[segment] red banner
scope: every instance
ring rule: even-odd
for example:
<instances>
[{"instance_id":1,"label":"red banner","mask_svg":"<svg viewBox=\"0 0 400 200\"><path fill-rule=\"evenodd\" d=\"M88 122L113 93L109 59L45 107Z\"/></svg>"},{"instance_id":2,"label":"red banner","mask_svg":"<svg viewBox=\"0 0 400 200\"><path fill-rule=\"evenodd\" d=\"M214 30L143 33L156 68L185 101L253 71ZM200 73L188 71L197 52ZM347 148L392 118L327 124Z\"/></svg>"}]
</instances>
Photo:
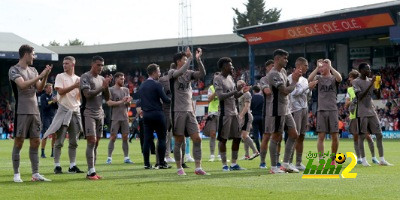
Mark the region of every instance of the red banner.
<instances>
[{"instance_id":1,"label":"red banner","mask_svg":"<svg viewBox=\"0 0 400 200\"><path fill-rule=\"evenodd\" d=\"M382 14L378 14L360 17L337 20L306 25L274 30L262 32L255 33L244 35L248 43L248 44L252 45L277 41L293 39L315 36L336 33L352 31L386 26L390 26L394 25L393 19L391 17L387 12Z\"/></svg>"}]
</instances>

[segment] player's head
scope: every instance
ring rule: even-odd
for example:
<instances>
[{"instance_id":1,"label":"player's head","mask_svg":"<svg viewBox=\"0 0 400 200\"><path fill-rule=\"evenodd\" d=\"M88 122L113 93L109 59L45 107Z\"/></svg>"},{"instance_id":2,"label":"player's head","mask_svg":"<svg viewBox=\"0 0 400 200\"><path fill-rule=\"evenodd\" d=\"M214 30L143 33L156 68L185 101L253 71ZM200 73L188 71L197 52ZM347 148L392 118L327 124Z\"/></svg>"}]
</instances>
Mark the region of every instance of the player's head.
<instances>
[{"instance_id":1,"label":"player's head","mask_svg":"<svg viewBox=\"0 0 400 200\"><path fill-rule=\"evenodd\" d=\"M242 80L238 80L237 83L238 88L240 86L244 86L242 87L246 86L246 85L245 81Z\"/></svg>"},{"instance_id":2,"label":"player's head","mask_svg":"<svg viewBox=\"0 0 400 200\"><path fill-rule=\"evenodd\" d=\"M308 63L307 59L304 58L304 57L300 57L296 59L295 65L296 69L298 69L302 70L302 73L303 75L306 74L306 73L308 69Z\"/></svg>"},{"instance_id":3,"label":"player's head","mask_svg":"<svg viewBox=\"0 0 400 200\"><path fill-rule=\"evenodd\" d=\"M348 79L350 82L350 83L355 79L359 77L360 73L356 70L352 70L348 75Z\"/></svg>"},{"instance_id":4,"label":"player's head","mask_svg":"<svg viewBox=\"0 0 400 200\"><path fill-rule=\"evenodd\" d=\"M158 65L153 63L154 64L150 64L147 68L147 73L149 76L150 77L154 79L154 80L158 80L161 74L160 71L160 69Z\"/></svg>"},{"instance_id":5,"label":"player's head","mask_svg":"<svg viewBox=\"0 0 400 200\"><path fill-rule=\"evenodd\" d=\"M288 52L282 49L276 49L273 53L275 66L273 67L276 67L285 68L288 62L288 58L289 54Z\"/></svg>"},{"instance_id":6,"label":"player's head","mask_svg":"<svg viewBox=\"0 0 400 200\"><path fill-rule=\"evenodd\" d=\"M187 61L187 57L185 53L184 52L180 52L176 54L173 57L173 61L175 64L177 68L178 69L182 67Z\"/></svg>"},{"instance_id":7,"label":"player's head","mask_svg":"<svg viewBox=\"0 0 400 200\"><path fill-rule=\"evenodd\" d=\"M102 72L104 65L104 59L100 56L97 55L92 58L91 67L91 72L96 75L98 75Z\"/></svg>"},{"instance_id":8,"label":"player's head","mask_svg":"<svg viewBox=\"0 0 400 200\"><path fill-rule=\"evenodd\" d=\"M74 71L74 69L76 61L74 57L70 56L66 56L65 58L64 56L63 62L63 66L64 72L69 73Z\"/></svg>"},{"instance_id":9,"label":"player's head","mask_svg":"<svg viewBox=\"0 0 400 200\"><path fill-rule=\"evenodd\" d=\"M331 62L329 59L321 59L317 61L318 66L319 68L319 72L320 74L325 76L330 74L330 70Z\"/></svg>"},{"instance_id":10,"label":"player's head","mask_svg":"<svg viewBox=\"0 0 400 200\"><path fill-rule=\"evenodd\" d=\"M228 57L223 57L219 59L217 63L218 67L221 71L221 73L225 74L226 75L230 75L228 74L232 75L234 70L234 68L232 64L232 59Z\"/></svg>"},{"instance_id":11,"label":"player's head","mask_svg":"<svg viewBox=\"0 0 400 200\"><path fill-rule=\"evenodd\" d=\"M45 88L46 95L47 94L51 94L53 90L53 85L50 83L46 83Z\"/></svg>"},{"instance_id":12,"label":"player's head","mask_svg":"<svg viewBox=\"0 0 400 200\"><path fill-rule=\"evenodd\" d=\"M370 66L369 64L364 62L364 63L359 64L359 68L358 66L359 71L362 76L367 76L367 77L371 75L371 71Z\"/></svg>"},{"instance_id":13,"label":"player's head","mask_svg":"<svg viewBox=\"0 0 400 200\"><path fill-rule=\"evenodd\" d=\"M258 85L254 85L252 88L252 89L254 93L258 93L262 90L261 89Z\"/></svg>"},{"instance_id":14,"label":"player's head","mask_svg":"<svg viewBox=\"0 0 400 200\"><path fill-rule=\"evenodd\" d=\"M176 69L177 67L175 63L171 63L170 65L170 69Z\"/></svg>"},{"instance_id":15,"label":"player's head","mask_svg":"<svg viewBox=\"0 0 400 200\"><path fill-rule=\"evenodd\" d=\"M19 54L20 60L23 60L28 65L33 65L33 61L36 57L35 53L34 52L34 48L29 45L25 44L19 48Z\"/></svg>"},{"instance_id":16,"label":"player's head","mask_svg":"<svg viewBox=\"0 0 400 200\"><path fill-rule=\"evenodd\" d=\"M265 63L265 66L266 74L272 69L274 65L274 61L271 59L269 60Z\"/></svg>"},{"instance_id":17,"label":"player's head","mask_svg":"<svg viewBox=\"0 0 400 200\"><path fill-rule=\"evenodd\" d=\"M122 72L118 72L114 75L115 83L115 84L119 86L120 87L122 87L124 84L125 78L123 73Z\"/></svg>"}]
</instances>

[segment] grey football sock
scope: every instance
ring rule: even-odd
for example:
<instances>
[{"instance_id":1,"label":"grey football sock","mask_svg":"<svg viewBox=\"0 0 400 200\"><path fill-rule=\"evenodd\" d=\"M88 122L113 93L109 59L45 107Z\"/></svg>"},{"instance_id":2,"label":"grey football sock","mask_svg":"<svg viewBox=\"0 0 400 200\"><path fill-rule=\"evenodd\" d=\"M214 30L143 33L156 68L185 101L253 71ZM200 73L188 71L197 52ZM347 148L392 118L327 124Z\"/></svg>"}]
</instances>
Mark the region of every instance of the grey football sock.
<instances>
[{"instance_id":1,"label":"grey football sock","mask_svg":"<svg viewBox=\"0 0 400 200\"><path fill-rule=\"evenodd\" d=\"M171 144L172 134L169 130L167 133L166 140L166 148L165 157L169 157L169 155L171 151Z\"/></svg>"},{"instance_id":2,"label":"grey football sock","mask_svg":"<svg viewBox=\"0 0 400 200\"><path fill-rule=\"evenodd\" d=\"M372 157L375 157L375 155L374 142L372 138L371 137L371 141L369 140L367 140L371 154Z\"/></svg>"},{"instance_id":3,"label":"grey football sock","mask_svg":"<svg viewBox=\"0 0 400 200\"><path fill-rule=\"evenodd\" d=\"M294 147L296 140L290 137L287 140L285 147L285 150L283 162L288 163L289 163L289 160L292 155L292 153L294 149Z\"/></svg>"},{"instance_id":4,"label":"grey football sock","mask_svg":"<svg viewBox=\"0 0 400 200\"><path fill-rule=\"evenodd\" d=\"M195 161L201 160L202 156L201 141L199 142L193 142L193 148L192 146L193 152L193 157Z\"/></svg>"},{"instance_id":5,"label":"grey football sock","mask_svg":"<svg viewBox=\"0 0 400 200\"><path fill-rule=\"evenodd\" d=\"M60 158L62 149L62 145L55 145L54 148L54 163L60 163Z\"/></svg>"},{"instance_id":6,"label":"grey football sock","mask_svg":"<svg viewBox=\"0 0 400 200\"><path fill-rule=\"evenodd\" d=\"M234 161L238 159L238 151L232 151L232 161Z\"/></svg>"},{"instance_id":7,"label":"grey football sock","mask_svg":"<svg viewBox=\"0 0 400 200\"><path fill-rule=\"evenodd\" d=\"M21 149L20 149L15 146L13 147L12 156L12 161L13 165L14 173L15 174L19 173L20 159L20 153Z\"/></svg>"},{"instance_id":8,"label":"grey football sock","mask_svg":"<svg viewBox=\"0 0 400 200\"><path fill-rule=\"evenodd\" d=\"M244 144L245 156L249 157L249 146L244 140Z\"/></svg>"},{"instance_id":9,"label":"grey football sock","mask_svg":"<svg viewBox=\"0 0 400 200\"><path fill-rule=\"evenodd\" d=\"M181 147L182 151L181 153L182 157L182 162L183 164L185 160L186 146L186 139L184 139L184 142L183 142Z\"/></svg>"},{"instance_id":10,"label":"grey football sock","mask_svg":"<svg viewBox=\"0 0 400 200\"><path fill-rule=\"evenodd\" d=\"M296 165L299 166L300 166L300 165L302 162L302 153L300 153L296 152Z\"/></svg>"},{"instance_id":11,"label":"grey football sock","mask_svg":"<svg viewBox=\"0 0 400 200\"><path fill-rule=\"evenodd\" d=\"M290 155L289 162L289 163L293 163L294 155L295 150L293 148L292 151Z\"/></svg>"},{"instance_id":12,"label":"grey football sock","mask_svg":"<svg viewBox=\"0 0 400 200\"><path fill-rule=\"evenodd\" d=\"M221 160L223 165L227 165L227 159L226 152L220 152Z\"/></svg>"},{"instance_id":13,"label":"grey football sock","mask_svg":"<svg viewBox=\"0 0 400 200\"><path fill-rule=\"evenodd\" d=\"M246 142L248 146L252 149L253 153L256 153L258 151L254 144L253 140L248 136L244 141L245 144Z\"/></svg>"},{"instance_id":14,"label":"grey football sock","mask_svg":"<svg viewBox=\"0 0 400 200\"><path fill-rule=\"evenodd\" d=\"M277 148L279 142L277 142L271 139L270 142L269 148L270 152L271 166L271 167L273 166L277 166L278 159Z\"/></svg>"},{"instance_id":15,"label":"grey football sock","mask_svg":"<svg viewBox=\"0 0 400 200\"><path fill-rule=\"evenodd\" d=\"M214 155L215 153L216 139L217 138L210 138L210 155Z\"/></svg>"},{"instance_id":16,"label":"grey football sock","mask_svg":"<svg viewBox=\"0 0 400 200\"><path fill-rule=\"evenodd\" d=\"M379 157L384 157L384 153L383 142L383 137L381 133L377 134L376 133L377 145L379 155Z\"/></svg>"},{"instance_id":17,"label":"grey football sock","mask_svg":"<svg viewBox=\"0 0 400 200\"><path fill-rule=\"evenodd\" d=\"M30 147L29 150L29 155L31 163L32 173L32 174L39 173L39 163L38 148L36 148Z\"/></svg>"},{"instance_id":18,"label":"grey football sock","mask_svg":"<svg viewBox=\"0 0 400 200\"><path fill-rule=\"evenodd\" d=\"M108 146L108 157L112 157L112 155L115 145L115 139L114 141L110 139Z\"/></svg>"},{"instance_id":19,"label":"grey football sock","mask_svg":"<svg viewBox=\"0 0 400 200\"><path fill-rule=\"evenodd\" d=\"M128 157L129 155L129 149L128 140L123 140L122 143L122 147L124 155L124 157Z\"/></svg>"},{"instance_id":20,"label":"grey football sock","mask_svg":"<svg viewBox=\"0 0 400 200\"><path fill-rule=\"evenodd\" d=\"M362 158L366 157L365 156L364 143L364 141L366 136L364 135L366 134L360 134L358 138L358 145L361 159Z\"/></svg>"},{"instance_id":21,"label":"grey football sock","mask_svg":"<svg viewBox=\"0 0 400 200\"><path fill-rule=\"evenodd\" d=\"M174 148L174 153L173 151L175 161L177 162L175 163L179 163L182 164L182 143L177 143L179 142L175 141Z\"/></svg>"},{"instance_id":22,"label":"grey football sock","mask_svg":"<svg viewBox=\"0 0 400 200\"><path fill-rule=\"evenodd\" d=\"M356 141L354 141L354 147L356 154L357 157L360 158L360 150L358 142L358 140Z\"/></svg>"},{"instance_id":23,"label":"grey football sock","mask_svg":"<svg viewBox=\"0 0 400 200\"><path fill-rule=\"evenodd\" d=\"M94 168L95 158L95 143L87 143L86 154L87 162L88 166L88 170L91 170L89 169Z\"/></svg>"},{"instance_id":24,"label":"grey football sock","mask_svg":"<svg viewBox=\"0 0 400 200\"><path fill-rule=\"evenodd\" d=\"M260 149L260 162L262 163L266 163L266 160L265 162L266 158L267 150Z\"/></svg>"}]
</instances>

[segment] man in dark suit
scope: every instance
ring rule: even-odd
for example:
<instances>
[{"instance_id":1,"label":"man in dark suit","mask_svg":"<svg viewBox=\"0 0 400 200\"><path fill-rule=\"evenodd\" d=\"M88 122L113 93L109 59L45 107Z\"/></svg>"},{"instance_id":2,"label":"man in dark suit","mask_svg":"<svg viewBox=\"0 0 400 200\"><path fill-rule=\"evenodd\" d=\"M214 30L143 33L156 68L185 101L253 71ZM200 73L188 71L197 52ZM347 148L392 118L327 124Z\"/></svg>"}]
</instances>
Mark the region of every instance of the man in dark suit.
<instances>
[{"instance_id":1,"label":"man in dark suit","mask_svg":"<svg viewBox=\"0 0 400 200\"><path fill-rule=\"evenodd\" d=\"M170 99L166 95L161 85L157 80L159 79L161 73L158 64L151 64L147 67L147 71L149 78L140 86L139 91L141 106L143 112L144 128L144 140L143 153L145 169L151 169L152 167L149 160L150 155L150 146L154 130L157 134L158 142L158 149L157 147L158 154L157 169L165 169L170 168L164 160L165 156L166 146L166 123L160 99L165 103L170 103Z\"/></svg>"}]
</instances>

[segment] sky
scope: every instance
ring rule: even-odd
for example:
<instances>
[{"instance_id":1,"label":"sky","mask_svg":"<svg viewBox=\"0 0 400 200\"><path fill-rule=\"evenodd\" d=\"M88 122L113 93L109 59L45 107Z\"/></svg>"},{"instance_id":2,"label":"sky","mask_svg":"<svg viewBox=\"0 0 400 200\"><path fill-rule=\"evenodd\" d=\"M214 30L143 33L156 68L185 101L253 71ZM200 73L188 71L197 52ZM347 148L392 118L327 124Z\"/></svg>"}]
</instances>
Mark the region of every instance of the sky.
<instances>
[{"instance_id":1,"label":"sky","mask_svg":"<svg viewBox=\"0 0 400 200\"><path fill-rule=\"evenodd\" d=\"M54 40L62 45L73 39L77 38L85 42L85 45L116 43L171 38L179 38L179 0L1 0L0 9L0 32L11 32L39 45L47 45ZM246 10L244 4L249 0L185 0L191 2L192 36L199 36L225 34L232 33L234 13L233 8L237 8L242 12ZM318 14L329 11L358 6L383 2L387 2L389 0L305 0L301 1L287 0L274 1L266 0L266 8L277 8L282 9L280 21Z\"/></svg>"}]
</instances>

